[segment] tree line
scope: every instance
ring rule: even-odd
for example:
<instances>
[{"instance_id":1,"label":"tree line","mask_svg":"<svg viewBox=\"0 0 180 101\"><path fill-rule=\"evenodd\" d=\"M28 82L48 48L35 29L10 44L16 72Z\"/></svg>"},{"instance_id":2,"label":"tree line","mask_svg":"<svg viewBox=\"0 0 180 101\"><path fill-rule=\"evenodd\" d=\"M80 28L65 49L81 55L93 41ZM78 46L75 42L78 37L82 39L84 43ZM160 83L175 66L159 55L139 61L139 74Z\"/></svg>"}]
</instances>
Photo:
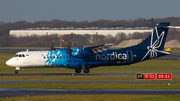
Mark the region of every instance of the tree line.
<instances>
[{"instance_id":1,"label":"tree line","mask_svg":"<svg viewBox=\"0 0 180 101\"><path fill-rule=\"evenodd\" d=\"M78 22L74 21L64 21L60 20L44 21L39 21L31 23L31 22L22 21L18 21L13 23L9 22L8 23L0 22L0 46L3 47L21 46L28 47L48 47L52 40L55 40L55 45L59 47L59 41L60 39L64 39L66 41L73 40L73 45L74 47L78 47L88 45L94 45L107 43L111 43L118 44L124 40L130 39L134 39L145 38L152 33L135 33L127 35L124 33L117 33L114 37L111 35L103 36L105 35L93 35L85 34L87 35L73 34L65 35L57 36L59 35L41 36L20 37L18 38L9 36L9 31L12 30L20 29L33 28L37 28L46 27L53 28L72 27L76 28L97 27L103 28L116 27L126 27L124 28L131 27L149 27L154 28L155 24L159 23L160 22L170 22L172 26L173 25L178 26L180 23L180 18L178 17L170 17L166 18L155 18L157 19L152 18L150 19L140 18L133 20L119 20L115 21L109 20L103 20L103 19L95 21L87 22L89 21L82 21ZM180 40L180 36L179 31L175 29L171 29L167 37L167 41L169 40L176 39ZM66 46L65 42L62 46Z\"/></svg>"}]
</instances>

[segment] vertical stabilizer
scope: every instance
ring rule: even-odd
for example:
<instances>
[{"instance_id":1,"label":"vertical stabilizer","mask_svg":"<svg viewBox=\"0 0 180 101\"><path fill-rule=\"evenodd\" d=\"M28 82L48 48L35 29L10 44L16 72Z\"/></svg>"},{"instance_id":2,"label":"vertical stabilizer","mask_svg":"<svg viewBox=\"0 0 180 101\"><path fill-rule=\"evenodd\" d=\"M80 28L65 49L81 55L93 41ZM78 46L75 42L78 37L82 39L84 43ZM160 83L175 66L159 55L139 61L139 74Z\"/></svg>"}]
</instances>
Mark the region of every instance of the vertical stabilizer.
<instances>
[{"instance_id":1,"label":"vertical stabilizer","mask_svg":"<svg viewBox=\"0 0 180 101\"><path fill-rule=\"evenodd\" d=\"M167 35L168 31L169 28L167 27L171 24L170 23L164 22L162 23L160 23L156 24L156 25L151 35L142 42L140 44L130 47L127 48L129 49L133 49L148 50L146 49L151 50L158 50L162 51L163 50Z\"/></svg>"}]
</instances>

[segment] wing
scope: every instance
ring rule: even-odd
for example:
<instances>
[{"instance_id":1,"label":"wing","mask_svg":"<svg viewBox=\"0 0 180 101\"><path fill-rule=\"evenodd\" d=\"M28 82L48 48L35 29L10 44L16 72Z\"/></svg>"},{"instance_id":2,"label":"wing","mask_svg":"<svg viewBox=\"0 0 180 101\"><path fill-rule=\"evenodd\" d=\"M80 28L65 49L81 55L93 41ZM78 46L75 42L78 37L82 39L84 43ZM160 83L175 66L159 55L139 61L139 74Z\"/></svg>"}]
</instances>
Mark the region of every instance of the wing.
<instances>
[{"instance_id":1,"label":"wing","mask_svg":"<svg viewBox=\"0 0 180 101\"><path fill-rule=\"evenodd\" d=\"M71 50L71 55L74 56L84 56L88 54L101 52L102 51L109 49L110 46L113 46L113 44L109 43L107 44L105 44L93 46L88 46L76 48L71 48L72 52ZM63 48L55 47L56 49L63 50L67 51L68 49L67 48Z\"/></svg>"},{"instance_id":2,"label":"wing","mask_svg":"<svg viewBox=\"0 0 180 101\"><path fill-rule=\"evenodd\" d=\"M110 46L114 46L113 45L112 43L107 43L109 44L105 44L93 46L85 46L84 49L86 51L90 51L94 53L97 53L102 51L105 50L109 49Z\"/></svg>"}]
</instances>

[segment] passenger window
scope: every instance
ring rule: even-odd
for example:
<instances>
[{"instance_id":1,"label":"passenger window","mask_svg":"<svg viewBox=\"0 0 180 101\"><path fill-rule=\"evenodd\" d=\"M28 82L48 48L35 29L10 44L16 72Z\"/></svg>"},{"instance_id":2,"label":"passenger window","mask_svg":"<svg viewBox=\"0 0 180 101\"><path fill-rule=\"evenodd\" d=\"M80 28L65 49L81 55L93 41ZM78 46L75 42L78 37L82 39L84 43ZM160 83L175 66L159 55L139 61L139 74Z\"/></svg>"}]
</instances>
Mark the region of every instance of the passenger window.
<instances>
[{"instance_id":1,"label":"passenger window","mask_svg":"<svg viewBox=\"0 0 180 101\"><path fill-rule=\"evenodd\" d=\"M49 57L52 58L52 57L53 56Z\"/></svg>"},{"instance_id":2,"label":"passenger window","mask_svg":"<svg viewBox=\"0 0 180 101\"><path fill-rule=\"evenodd\" d=\"M62 57L65 58L65 56Z\"/></svg>"},{"instance_id":3,"label":"passenger window","mask_svg":"<svg viewBox=\"0 0 180 101\"><path fill-rule=\"evenodd\" d=\"M44 60L46 58L44 55Z\"/></svg>"},{"instance_id":4,"label":"passenger window","mask_svg":"<svg viewBox=\"0 0 180 101\"><path fill-rule=\"evenodd\" d=\"M49 57L50 56L46 57L49 58Z\"/></svg>"},{"instance_id":5,"label":"passenger window","mask_svg":"<svg viewBox=\"0 0 180 101\"><path fill-rule=\"evenodd\" d=\"M55 59L55 56L54 57Z\"/></svg>"},{"instance_id":6,"label":"passenger window","mask_svg":"<svg viewBox=\"0 0 180 101\"><path fill-rule=\"evenodd\" d=\"M59 58L58 55L57 58Z\"/></svg>"},{"instance_id":7,"label":"passenger window","mask_svg":"<svg viewBox=\"0 0 180 101\"><path fill-rule=\"evenodd\" d=\"M67 58L69 58L68 55Z\"/></svg>"},{"instance_id":8,"label":"passenger window","mask_svg":"<svg viewBox=\"0 0 180 101\"><path fill-rule=\"evenodd\" d=\"M59 57L62 58L62 56Z\"/></svg>"}]
</instances>

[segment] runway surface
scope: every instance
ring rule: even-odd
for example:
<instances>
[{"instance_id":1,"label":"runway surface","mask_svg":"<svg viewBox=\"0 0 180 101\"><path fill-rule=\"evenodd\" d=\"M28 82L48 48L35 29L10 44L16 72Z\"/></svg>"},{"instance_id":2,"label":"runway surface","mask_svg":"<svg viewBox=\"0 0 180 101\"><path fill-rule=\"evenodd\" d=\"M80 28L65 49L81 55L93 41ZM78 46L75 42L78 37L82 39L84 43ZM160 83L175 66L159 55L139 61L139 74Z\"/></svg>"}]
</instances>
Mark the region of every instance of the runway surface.
<instances>
[{"instance_id":1,"label":"runway surface","mask_svg":"<svg viewBox=\"0 0 180 101\"><path fill-rule=\"evenodd\" d=\"M163 90L157 89L152 90L146 89L118 89L120 90L114 89L34 89L18 88L0 88L0 98L5 97L10 96L8 97L15 96L22 96L27 95L31 96L40 95L67 95L65 94L74 95L79 95L100 94L98 95L105 94L118 94L125 95L123 94L134 95L175 95L180 93L180 90L176 90L172 89L174 90L164 89Z\"/></svg>"},{"instance_id":2,"label":"runway surface","mask_svg":"<svg viewBox=\"0 0 180 101\"><path fill-rule=\"evenodd\" d=\"M21 73L17 74L13 73L3 73L1 74L0 75L1 76L56 76L69 75L70 76L75 75L73 76L78 75L82 75L89 76L93 75L91 76L98 75L117 75L121 76L134 75L135 77L136 73ZM177 73L175 72L171 74L174 75L180 75L180 74L178 71Z\"/></svg>"},{"instance_id":3,"label":"runway surface","mask_svg":"<svg viewBox=\"0 0 180 101\"><path fill-rule=\"evenodd\" d=\"M8 84L15 83L180 83L180 81L146 81L140 80L142 81L0 81L0 84L7 84L10 83Z\"/></svg>"},{"instance_id":4,"label":"runway surface","mask_svg":"<svg viewBox=\"0 0 180 101\"><path fill-rule=\"evenodd\" d=\"M156 58L159 59L167 59L170 60L168 59L176 60L180 60L180 53L172 53L169 55L164 56ZM16 53L22 51L26 51L26 49L0 49L0 53ZM46 49L29 49L29 51L41 51Z\"/></svg>"}]
</instances>

